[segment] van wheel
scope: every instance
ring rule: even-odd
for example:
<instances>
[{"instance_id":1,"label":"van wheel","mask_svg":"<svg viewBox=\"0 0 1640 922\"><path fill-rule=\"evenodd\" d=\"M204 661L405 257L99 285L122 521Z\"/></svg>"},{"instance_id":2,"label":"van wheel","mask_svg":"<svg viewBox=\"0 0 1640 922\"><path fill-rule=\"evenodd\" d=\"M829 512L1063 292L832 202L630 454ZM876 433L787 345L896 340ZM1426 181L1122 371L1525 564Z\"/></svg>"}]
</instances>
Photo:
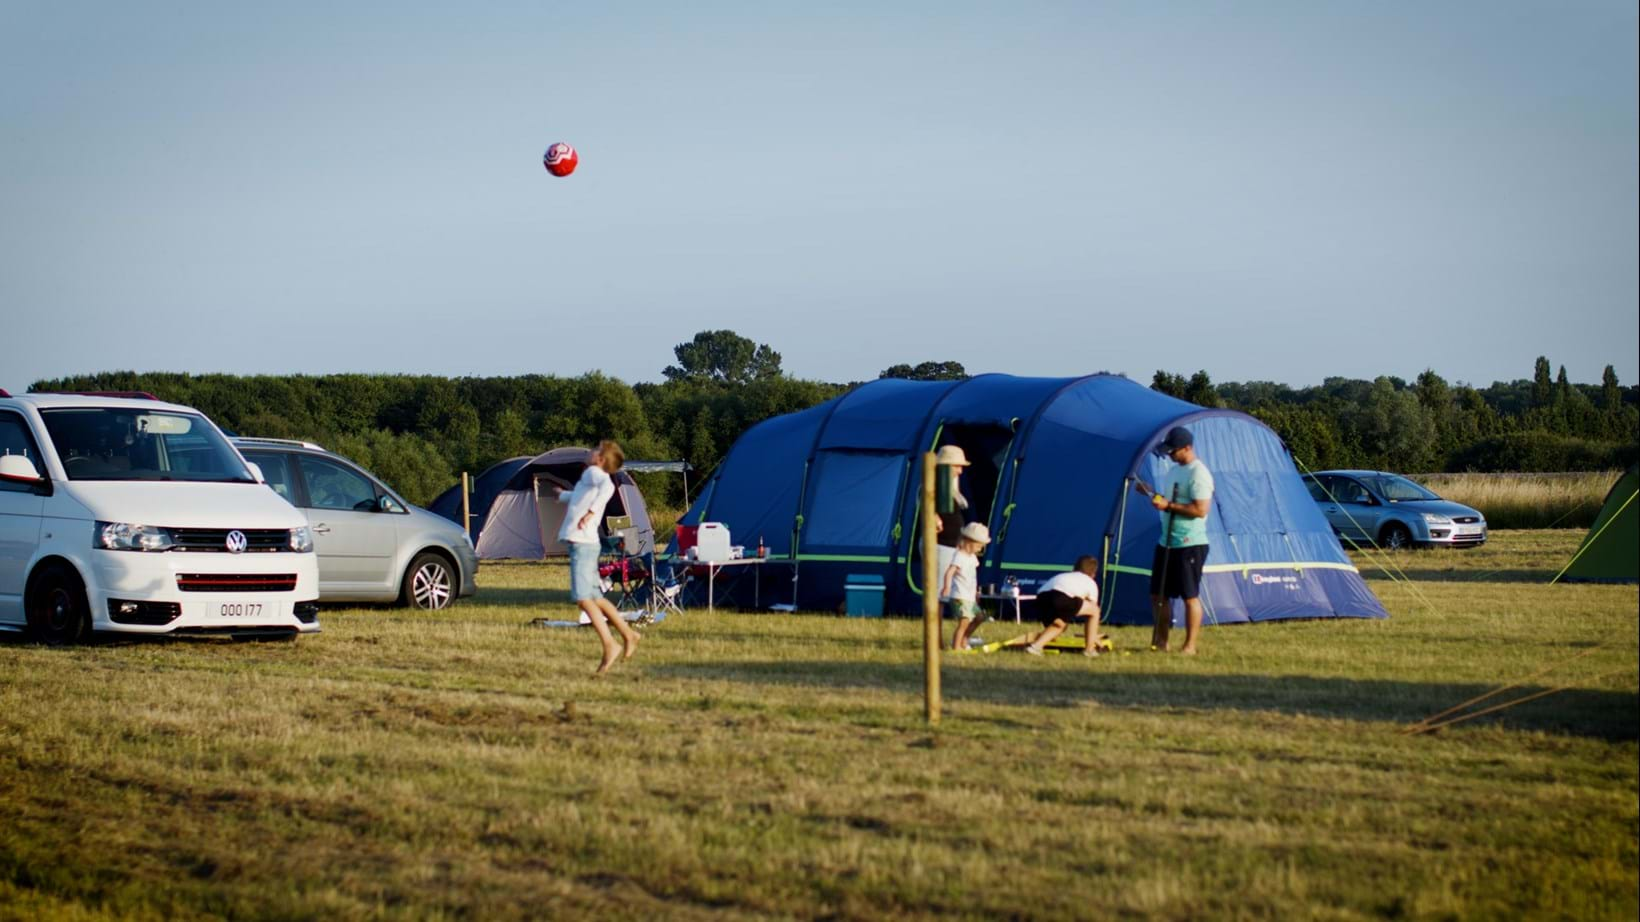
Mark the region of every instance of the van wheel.
<instances>
[{"instance_id":1,"label":"van wheel","mask_svg":"<svg viewBox=\"0 0 1640 922\"><path fill-rule=\"evenodd\" d=\"M1412 536L1409 530L1402 524L1393 522L1385 526L1380 536L1380 545L1384 548L1390 550L1402 550L1412 547Z\"/></svg>"},{"instance_id":2,"label":"van wheel","mask_svg":"<svg viewBox=\"0 0 1640 922\"><path fill-rule=\"evenodd\" d=\"M443 610L453 602L455 593L453 570L447 560L437 554L428 552L418 555L407 569L401 592L401 604L421 610Z\"/></svg>"},{"instance_id":3,"label":"van wheel","mask_svg":"<svg viewBox=\"0 0 1640 922\"><path fill-rule=\"evenodd\" d=\"M83 582L72 567L55 562L39 570L31 581L25 606L29 630L34 639L51 646L62 646L87 641L90 635L90 614Z\"/></svg>"}]
</instances>

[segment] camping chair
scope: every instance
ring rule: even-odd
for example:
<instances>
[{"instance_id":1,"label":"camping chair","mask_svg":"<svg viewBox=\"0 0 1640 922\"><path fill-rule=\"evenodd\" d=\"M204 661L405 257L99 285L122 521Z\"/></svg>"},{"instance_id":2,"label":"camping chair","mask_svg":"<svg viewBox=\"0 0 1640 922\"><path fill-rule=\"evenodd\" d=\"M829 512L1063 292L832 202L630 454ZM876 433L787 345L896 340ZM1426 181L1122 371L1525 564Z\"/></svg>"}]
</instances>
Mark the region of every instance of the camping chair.
<instances>
[{"instance_id":1,"label":"camping chair","mask_svg":"<svg viewBox=\"0 0 1640 922\"><path fill-rule=\"evenodd\" d=\"M642 558L631 556L623 556L600 565L600 576L610 584L610 591L618 591L619 595L614 603L618 611L638 610L650 607L650 586L653 577L650 568L646 566Z\"/></svg>"},{"instance_id":2,"label":"camping chair","mask_svg":"<svg viewBox=\"0 0 1640 922\"><path fill-rule=\"evenodd\" d=\"M651 606L654 610L682 614L686 589L696 574L705 575L706 568L691 564L687 559L688 551L696 545L698 527L679 523L675 529L676 555L662 559L652 549L650 555L651 564L650 573Z\"/></svg>"}]
</instances>

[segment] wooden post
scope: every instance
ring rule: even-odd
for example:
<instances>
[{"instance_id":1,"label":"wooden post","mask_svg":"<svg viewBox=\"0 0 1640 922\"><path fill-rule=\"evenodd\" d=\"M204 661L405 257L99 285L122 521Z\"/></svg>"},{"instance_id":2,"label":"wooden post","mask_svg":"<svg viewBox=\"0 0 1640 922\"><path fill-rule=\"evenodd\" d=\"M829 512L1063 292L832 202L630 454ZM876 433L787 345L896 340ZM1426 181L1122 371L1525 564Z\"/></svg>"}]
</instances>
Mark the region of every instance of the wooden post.
<instances>
[{"instance_id":1,"label":"wooden post","mask_svg":"<svg viewBox=\"0 0 1640 922\"><path fill-rule=\"evenodd\" d=\"M939 724L941 709L940 672L940 653L942 632L940 618L939 582L942 575L938 573L936 493L937 455L932 452L924 453L921 502L923 577L925 695L925 718L930 725Z\"/></svg>"},{"instance_id":2,"label":"wooden post","mask_svg":"<svg viewBox=\"0 0 1640 922\"><path fill-rule=\"evenodd\" d=\"M461 476L461 506L463 527L470 541L471 539L470 484L470 475L464 471Z\"/></svg>"}]
</instances>

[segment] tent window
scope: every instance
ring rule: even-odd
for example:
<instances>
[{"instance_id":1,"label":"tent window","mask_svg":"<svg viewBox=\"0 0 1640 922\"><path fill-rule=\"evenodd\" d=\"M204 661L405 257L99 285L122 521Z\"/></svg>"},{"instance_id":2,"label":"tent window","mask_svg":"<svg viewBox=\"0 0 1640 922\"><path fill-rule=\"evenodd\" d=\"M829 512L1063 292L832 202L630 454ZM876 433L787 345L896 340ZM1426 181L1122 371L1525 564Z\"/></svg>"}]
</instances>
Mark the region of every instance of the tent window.
<instances>
[{"instance_id":1,"label":"tent window","mask_svg":"<svg viewBox=\"0 0 1640 922\"><path fill-rule=\"evenodd\" d=\"M887 547L895 515L894 502L904 462L902 454L823 452L811 478L809 489L811 497L802 540L803 550L855 548L880 551Z\"/></svg>"}]
</instances>

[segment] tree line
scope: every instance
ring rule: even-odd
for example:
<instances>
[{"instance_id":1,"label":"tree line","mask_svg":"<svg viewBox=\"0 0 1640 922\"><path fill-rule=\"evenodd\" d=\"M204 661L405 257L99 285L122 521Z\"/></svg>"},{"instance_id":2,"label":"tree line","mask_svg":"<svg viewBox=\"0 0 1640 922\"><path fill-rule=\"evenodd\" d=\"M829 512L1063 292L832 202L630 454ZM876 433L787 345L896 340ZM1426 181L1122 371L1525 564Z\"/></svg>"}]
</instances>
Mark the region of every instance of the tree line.
<instances>
[{"instance_id":1,"label":"tree line","mask_svg":"<svg viewBox=\"0 0 1640 922\"><path fill-rule=\"evenodd\" d=\"M466 471L476 474L499 460L608 437L621 441L632 458L688 460L702 475L714 468L737 438L757 421L817 405L858 385L797 379L783 373L780 353L729 330L705 331L674 348L675 364L663 368L660 382L627 383L602 374L450 378L430 375L346 374L293 376L109 372L35 382L33 391L141 391L202 410L227 429L243 435L314 440L376 472L412 501L424 505ZM1204 370L1189 377L1158 370L1151 387L1196 403L1244 410L1270 424L1309 468L1362 467L1410 472L1596 470L1634 464L1640 421L1640 387L1621 387L1609 365L1601 385L1569 384L1564 368L1553 378L1547 358L1539 358L1532 378L1480 388L1448 382L1430 370L1411 382L1388 376L1369 381L1331 377L1317 387L1297 388L1271 382L1213 384ZM927 361L888 367L879 377L958 381L968 374L957 361ZM682 503L682 481L672 475L646 475L641 485L654 502Z\"/></svg>"}]
</instances>

